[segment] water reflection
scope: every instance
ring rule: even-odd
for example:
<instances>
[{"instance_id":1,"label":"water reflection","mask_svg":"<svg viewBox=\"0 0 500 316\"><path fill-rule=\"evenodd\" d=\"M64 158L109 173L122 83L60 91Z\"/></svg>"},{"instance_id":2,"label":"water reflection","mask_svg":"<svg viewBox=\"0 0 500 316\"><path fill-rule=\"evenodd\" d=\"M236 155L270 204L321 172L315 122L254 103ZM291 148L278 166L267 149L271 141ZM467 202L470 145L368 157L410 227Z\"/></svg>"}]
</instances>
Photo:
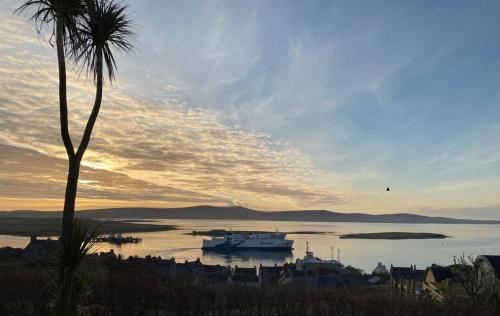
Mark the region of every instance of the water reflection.
<instances>
[{"instance_id":1,"label":"water reflection","mask_svg":"<svg viewBox=\"0 0 500 316\"><path fill-rule=\"evenodd\" d=\"M335 248L334 254L337 258L337 249L341 249L341 262L346 265L351 265L369 272L380 262L388 265L409 266L413 264L422 269L434 263L448 265L453 263L453 257L463 255L500 254L500 232L499 225L393 224L369 223L331 223L252 221L196 220L159 220L154 223L176 225L179 229L162 232L133 233L132 236L142 238L143 242L138 244L124 244L119 247L111 244L100 244L100 251L107 251L113 249L124 257L136 255L141 256L151 255L166 258L175 257L178 262L197 260L198 256L206 264L236 265L253 267L260 264L271 265L293 261L304 256L307 241L311 250L319 257L326 259L333 257L331 247ZM217 229L275 231L276 227L281 231L305 231L324 232L320 234L290 234L289 238L294 240L294 249L292 253L260 252L243 252L224 254L202 252L201 248L204 237L189 234L194 230L199 231ZM339 239L337 235L349 233L391 232L392 231L440 233L454 237L445 239L409 240L381 240ZM0 236L0 247L7 246L24 248L29 241L29 237Z\"/></svg>"},{"instance_id":2,"label":"water reflection","mask_svg":"<svg viewBox=\"0 0 500 316\"><path fill-rule=\"evenodd\" d=\"M263 263L270 264L286 262L292 261L293 257L292 251L282 251L276 252L268 251L248 250L240 251L236 250L230 251L202 250L202 259L205 259L209 261L217 261L221 259L229 264L236 262L243 262L258 261Z\"/></svg>"}]
</instances>

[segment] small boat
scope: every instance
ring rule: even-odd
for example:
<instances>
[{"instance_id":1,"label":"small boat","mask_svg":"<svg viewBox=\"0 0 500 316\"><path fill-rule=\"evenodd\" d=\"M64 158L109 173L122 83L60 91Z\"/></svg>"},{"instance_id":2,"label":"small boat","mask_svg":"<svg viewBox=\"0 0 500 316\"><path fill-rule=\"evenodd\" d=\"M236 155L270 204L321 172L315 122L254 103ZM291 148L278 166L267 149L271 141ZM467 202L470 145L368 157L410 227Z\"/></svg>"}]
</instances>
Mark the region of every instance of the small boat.
<instances>
[{"instance_id":1,"label":"small boat","mask_svg":"<svg viewBox=\"0 0 500 316\"><path fill-rule=\"evenodd\" d=\"M338 260L330 259L332 260L325 260L315 256L313 252L309 250L309 246L307 242L306 250L306 254L303 259L297 259L296 264L297 270L307 270L311 271L319 269L328 270L333 270L339 272L344 268L343 264Z\"/></svg>"},{"instance_id":2,"label":"small boat","mask_svg":"<svg viewBox=\"0 0 500 316\"><path fill-rule=\"evenodd\" d=\"M228 232L221 236L216 236L209 240L204 239L202 249L205 250L228 251L235 250L260 250L283 251L292 251L293 240L288 240L285 233L277 232L260 232L238 233Z\"/></svg>"}]
</instances>

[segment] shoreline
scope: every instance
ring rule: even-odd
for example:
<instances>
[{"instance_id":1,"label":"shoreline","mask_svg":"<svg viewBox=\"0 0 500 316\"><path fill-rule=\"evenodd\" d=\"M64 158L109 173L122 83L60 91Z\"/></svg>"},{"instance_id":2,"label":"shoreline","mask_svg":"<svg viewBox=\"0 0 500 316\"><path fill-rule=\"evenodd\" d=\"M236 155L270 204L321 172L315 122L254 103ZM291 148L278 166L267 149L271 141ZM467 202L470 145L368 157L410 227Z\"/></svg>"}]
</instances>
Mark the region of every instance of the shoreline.
<instances>
[{"instance_id":1,"label":"shoreline","mask_svg":"<svg viewBox=\"0 0 500 316\"><path fill-rule=\"evenodd\" d=\"M37 218L15 217L0 217L0 235L4 235L22 237L38 236L43 237L51 237L59 235L61 224L61 218ZM126 233L157 232L174 230L179 229L174 225L163 225L140 223L135 223L123 221L100 220L92 219L81 219L91 225L99 226L98 227L99 234Z\"/></svg>"},{"instance_id":2,"label":"shoreline","mask_svg":"<svg viewBox=\"0 0 500 316\"><path fill-rule=\"evenodd\" d=\"M220 236L224 236L228 232L239 234L260 233L275 233L272 231L228 231L224 229L212 229L214 230L194 231L183 234L185 235L198 236L213 237ZM290 232L278 232L283 233L287 235L336 235L336 232L310 231L292 231Z\"/></svg>"},{"instance_id":3,"label":"shoreline","mask_svg":"<svg viewBox=\"0 0 500 316\"><path fill-rule=\"evenodd\" d=\"M443 239L451 237L443 234L433 233L411 232L379 232L377 233L355 233L340 235L339 238L342 239L370 239L393 240L421 239Z\"/></svg>"}]
</instances>

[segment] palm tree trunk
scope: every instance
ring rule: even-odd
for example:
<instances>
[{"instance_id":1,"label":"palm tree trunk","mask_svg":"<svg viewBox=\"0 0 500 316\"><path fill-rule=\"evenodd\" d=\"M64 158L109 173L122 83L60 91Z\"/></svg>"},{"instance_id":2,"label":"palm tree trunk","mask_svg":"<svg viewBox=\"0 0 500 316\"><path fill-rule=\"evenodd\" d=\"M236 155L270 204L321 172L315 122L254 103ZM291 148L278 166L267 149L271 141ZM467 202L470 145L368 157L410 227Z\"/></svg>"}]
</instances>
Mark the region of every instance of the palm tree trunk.
<instances>
[{"instance_id":1,"label":"palm tree trunk","mask_svg":"<svg viewBox=\"0 0 500 316\"><path fill-rule=\"evenodd\" d=\"M67 97L66 92L66 71L64 47L64 22L57 18L56 27L56 40L59 75L59 91L60 113L60 121L61 135L67 154L69 162L68 175L68 180L66 190L61 233L61 240L64 244L72 235L74 215L74 205L76 194L76 184L78 177L79 161L78 164L78 168L76 165L74 148L70 137L68 125ZM74 173L76 170L76 178Z\"/></svg>"},{"instance_id":2,"label":"palm tree trunk","mask_svg":"<svg viewBox=\"0 0 500 316\"><path fill-rule=\"evenodd\" d=\"M66 87L66 70L64 48L64 40L63 36L64 26L63 21L57 18L56 25L56 40L59 76L59 92L61 136L67 153L69 162L68 175L65 198L61 231L61 246L69 245L73 232L74 214L74 210L77 187L79 168L79 162L75 155L69 132L68 121ZM71 308L71 291L72 283L64 259L60 267L59 279L57 297L57 314L61 316L70 314Z\"/></svg>"},{"instance_id":3,"label":"palm tree trunk","mask_svg":"<svg viewBox=\"0 0 500 316\"><path fill-rule=\"evenodd\" d=\"M89 118L80 144L76 153L68 153L69 161L69 165L66 188L61 238L63 249L70 249L72 240L74 225L74 216L80 165L81 161L90 141L91 135L101 106L103 85L103 58L102 49L97 49L96 55L97 61L96 73L97 71L96 94L93 109ZM57 314L60 316L70 315L73 308L72 303L72 298L73 272L68 269L67 265L63 262L60 267ZM61 118L61 126L63 121ZM72 144L71 149L73 150Z\"/></svg>"}]
</instances>

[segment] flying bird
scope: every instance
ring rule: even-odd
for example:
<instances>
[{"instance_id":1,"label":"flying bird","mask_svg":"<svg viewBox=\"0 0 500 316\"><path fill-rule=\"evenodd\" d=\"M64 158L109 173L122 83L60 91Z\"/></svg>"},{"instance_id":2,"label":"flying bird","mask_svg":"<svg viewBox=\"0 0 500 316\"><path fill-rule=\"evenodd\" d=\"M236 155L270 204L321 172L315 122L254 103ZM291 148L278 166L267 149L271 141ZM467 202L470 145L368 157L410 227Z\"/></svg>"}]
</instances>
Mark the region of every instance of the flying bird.
<instances>
[{"instance_id":1,"label":"flying bird","mask_svg":"<svg viewBox=\"0 0 500 316\"><path fill-rule=\"evenodd\" d=\"M391 190L389 189L391 188L387 187L386 190L388 192Z\"/></svg>"}]
</instances>

